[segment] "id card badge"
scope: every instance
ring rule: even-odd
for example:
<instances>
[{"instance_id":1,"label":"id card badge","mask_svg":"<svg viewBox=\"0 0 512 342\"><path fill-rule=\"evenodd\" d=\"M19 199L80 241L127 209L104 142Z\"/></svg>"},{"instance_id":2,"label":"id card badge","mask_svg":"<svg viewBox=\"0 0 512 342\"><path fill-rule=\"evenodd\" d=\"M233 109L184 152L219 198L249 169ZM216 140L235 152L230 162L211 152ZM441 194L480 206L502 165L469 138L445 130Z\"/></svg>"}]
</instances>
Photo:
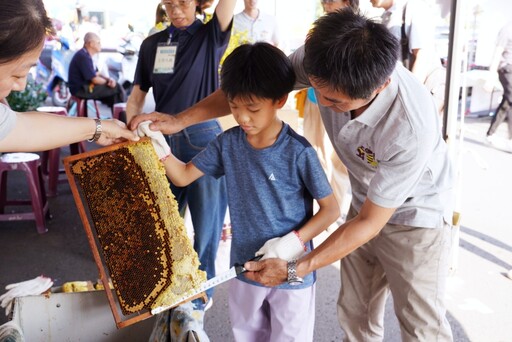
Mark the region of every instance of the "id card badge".
<instances>
[{"instance_id":1,"label":"id card badge","mask_svg":"<svg viewBox=\"0 0 512 342\"><path fill-rule=\"evenodd\" d=\"M156 53L153 73L158 74L172 74L174 71L175 62L178 44L176 43L161 43L158 44Z\"/></svg>"}]
</instances>

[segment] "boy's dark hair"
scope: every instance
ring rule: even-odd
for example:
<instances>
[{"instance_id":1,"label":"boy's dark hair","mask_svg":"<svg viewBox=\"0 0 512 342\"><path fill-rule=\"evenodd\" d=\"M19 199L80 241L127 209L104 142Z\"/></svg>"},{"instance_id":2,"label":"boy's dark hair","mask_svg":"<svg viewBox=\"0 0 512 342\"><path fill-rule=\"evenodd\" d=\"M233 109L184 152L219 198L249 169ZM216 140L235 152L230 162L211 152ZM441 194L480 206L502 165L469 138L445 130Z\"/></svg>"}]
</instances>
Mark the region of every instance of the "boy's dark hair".
<instances>
[{"instance_id":1,"label":"boy's dark hair","mask_svg":"<svg viewBox=\"0 0 512 342\"><path fill-rule=\"evenodd\" d=\"M262 42L252 44L245 44L238 47L226 58L223 64L221 72L221 88L229 99L240 98L249 99L256 98L271 99L275 101L280 99L285 95L292 91L295 83L295 74L291 62L283 52L270 44Z\"/></svg>"},{"instance_id":2,"label":"boy's dark hair","mask_svg":"<svg viewBox=\"0 0 512 342\"><path fill-rule=\"evenodd\" d=\"M21 57L22 55L39 47L47 35L53 34L53 26L51 21L48 17L45 9L42 0L0 0L0 63L6 63Z\"/></svg>"},{"instance_id":3,"label":"boy's dark hair","mask_svg":"<svg viewBox=\"0 0 512 342\"><path fill-rule=\"evenodd\" d=\"M395 68L398 57L399 42L389 31L386 27L353 11L350 7L325 15L316 20L312 29L306 38L305 49L304 67L307 74L316 82L333 90L342 92L353 99L365 99L370 97L373 91L385 83Z\"/></svg>"}]
</instances>

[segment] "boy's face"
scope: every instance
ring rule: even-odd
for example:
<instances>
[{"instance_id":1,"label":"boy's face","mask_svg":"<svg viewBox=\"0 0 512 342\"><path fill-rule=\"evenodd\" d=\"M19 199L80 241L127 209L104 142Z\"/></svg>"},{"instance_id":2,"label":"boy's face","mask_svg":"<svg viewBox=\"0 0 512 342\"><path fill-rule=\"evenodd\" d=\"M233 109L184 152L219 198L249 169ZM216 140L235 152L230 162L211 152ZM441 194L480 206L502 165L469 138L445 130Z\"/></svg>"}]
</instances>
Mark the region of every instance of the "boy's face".
<instances>
[{"instance_id":1,"label":"boy's face","mask_svg":"<svg viewBox=\"0 0 512 342\"><path fill-rule=\"evenodd\" d=\"M239 97L229 100L229 104L234 118L247 135L257 135L267 130L272 128L274 124L281 122L277 117L277 110L283 107L287 97L286 95L283 99L276 101L269 99L263 99L254 97L250 99L240 98Z\"/></svg>"}]
</instances>

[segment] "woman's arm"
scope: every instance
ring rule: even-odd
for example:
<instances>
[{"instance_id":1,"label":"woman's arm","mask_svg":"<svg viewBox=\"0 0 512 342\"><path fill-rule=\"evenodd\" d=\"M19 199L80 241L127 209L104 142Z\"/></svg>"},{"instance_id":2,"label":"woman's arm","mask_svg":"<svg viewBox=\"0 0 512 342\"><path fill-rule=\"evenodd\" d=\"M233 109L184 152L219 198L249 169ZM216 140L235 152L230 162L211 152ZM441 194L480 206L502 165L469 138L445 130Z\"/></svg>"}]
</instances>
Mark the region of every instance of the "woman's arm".
<instances>
[{"instance_id":1,"label":"woman's arm","mask_svg":"<svg viewBox=\"0 0 512 342\"><path fill-rule=\"evenodd\" d=\"M51 114L38 112L27 112L25 113L16 113L17 116L16 123L13 129L4 139L0 140L0 151L5 152L24 152L43 151L90 139L94 136L97 129L96 121L91 118L74 118ZM135 133L127 129L125 124L117 120L101 120L101 125L102 133L97 143L101 145L106 145L127 140L137 141L139 138Z\"/></svg>"}]
</instances>

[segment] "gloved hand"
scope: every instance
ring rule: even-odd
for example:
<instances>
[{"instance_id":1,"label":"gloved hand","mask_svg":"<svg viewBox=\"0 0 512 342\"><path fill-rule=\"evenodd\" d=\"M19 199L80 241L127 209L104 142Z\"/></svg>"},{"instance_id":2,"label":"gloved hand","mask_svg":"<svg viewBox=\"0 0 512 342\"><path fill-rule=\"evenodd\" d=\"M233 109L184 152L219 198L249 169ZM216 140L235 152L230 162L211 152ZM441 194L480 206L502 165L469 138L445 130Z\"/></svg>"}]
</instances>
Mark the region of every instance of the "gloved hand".
<instances>
[{"instance_id":1,"label":"gloved hand","mask_svg":"<svg viewBox=\"0 0 512 342\"><path fill-rule=\"evenodd\" d=\"M298 258L306 251L306 247L295 231L293 231L282 237L270 239L255 253L255 257L256 256L264 255L261 260L272 258L278 258L283 260L290 261Z\"/></svg>"},{"instance_id":2,"label":"gloved hand","mask_svg":"<svg viewBox=\"0 0 512 342\"><path fill-rule=\"evenodd\" d=\"M49 289L53 285L53 281L49 277L40 276L30 280L18 283L7 285L4 289L9 290L0 297L1 303L1 307L6 309L6 316L10 313L12 306L14 298L19 297L31 295L38 295Z\"/></svg>"},{"instance_id":3,"label":"gloved hand","mask_svg":"<svg viewBox=\"0 0 512 342\"><path fill-rule=\"evenodd\" d=\"M141 137L147 136L151 138L151 141L154 148L160 161L165 160L171 153L170 148L165 139L163 135L160 131L153 131L148 127L152 122L148 120L140 123L137 128L137 134Z\"/></svg>"}]
</instances>

